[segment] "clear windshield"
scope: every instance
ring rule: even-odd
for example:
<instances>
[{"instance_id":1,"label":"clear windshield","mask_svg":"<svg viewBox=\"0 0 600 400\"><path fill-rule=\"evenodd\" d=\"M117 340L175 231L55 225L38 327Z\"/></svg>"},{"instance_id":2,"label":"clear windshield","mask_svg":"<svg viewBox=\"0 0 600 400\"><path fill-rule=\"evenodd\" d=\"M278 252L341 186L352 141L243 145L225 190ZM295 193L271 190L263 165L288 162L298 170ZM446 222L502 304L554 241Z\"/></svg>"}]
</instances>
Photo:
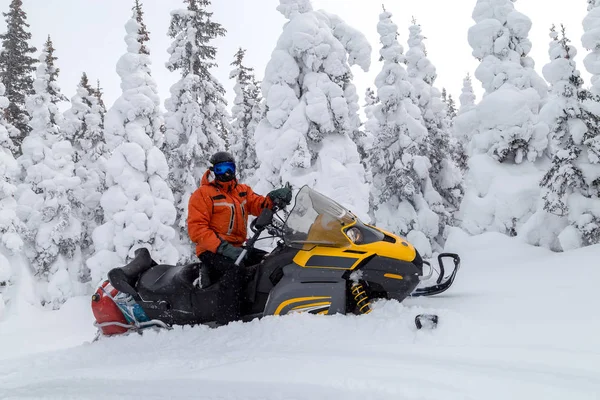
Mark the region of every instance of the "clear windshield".
<instances>
[{"instance_id":1,"label":"clear windshield","mask_svg":"<svg viewBox=\"0 0 600 400\"><path fill-rule=\"evenodd\" d=\"M357 221L357 217L338 203L306 186L304 186L297 195L294 207L287 218L285 240L288 245L308 250L317 245L321 245L337 247L345 247L350 245L348 238L342 233L342 228Z\"/></svg>"}]
</instances>

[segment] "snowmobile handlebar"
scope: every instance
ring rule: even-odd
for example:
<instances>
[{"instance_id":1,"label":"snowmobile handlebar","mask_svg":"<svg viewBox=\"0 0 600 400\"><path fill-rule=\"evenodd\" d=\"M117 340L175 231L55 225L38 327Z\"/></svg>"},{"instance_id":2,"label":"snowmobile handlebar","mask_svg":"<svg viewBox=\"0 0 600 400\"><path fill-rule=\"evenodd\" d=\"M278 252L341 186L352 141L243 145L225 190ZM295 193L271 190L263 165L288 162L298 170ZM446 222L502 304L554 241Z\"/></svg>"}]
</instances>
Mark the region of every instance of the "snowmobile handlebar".
<instances>
[{"instance_id":1,"label":"snowmobile handlebar","mask_svg":"<svg viewBox=\"0 0 600 400\"><path fill-rule=\"evenodd\" d=\"M246 241L246 245L244 249L237 259L236 258L235 264L239 266L242 262L247 254L249 249L252 249L262 233L268 226L272 224L274 215L280 210L286 207L285 201L283 206L276 202L271 209L267 208L264 208L261 213L251 224L250 228L254 234Z\"/></svg>"}]
</instances>

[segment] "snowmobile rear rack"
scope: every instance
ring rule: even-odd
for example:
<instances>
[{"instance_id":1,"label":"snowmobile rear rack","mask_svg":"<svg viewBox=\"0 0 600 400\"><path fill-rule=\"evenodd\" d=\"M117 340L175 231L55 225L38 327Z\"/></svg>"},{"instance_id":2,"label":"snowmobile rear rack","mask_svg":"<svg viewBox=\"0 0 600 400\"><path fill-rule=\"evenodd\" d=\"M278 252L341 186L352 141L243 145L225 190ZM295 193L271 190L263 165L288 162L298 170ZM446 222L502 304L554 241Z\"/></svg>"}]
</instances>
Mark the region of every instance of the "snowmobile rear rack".
<instances>
[{"instance_id":1,"label":"snowmobile rear rack","mask_svg":"<svg viewBox=\"0 0 600 400\"><path fill-rule=\"evenodd\" d=\"M443 253L438 256L439 271L439 275L436 281L436 284L428 287L418 288L411 294L411 297L431 296L443 293L451 287L453 283L460 266L460 257L454 253ZM452 258L454 266L452 273L445 279L445 270L443 262L443 258Z\"/></svg>"}]
</instances>

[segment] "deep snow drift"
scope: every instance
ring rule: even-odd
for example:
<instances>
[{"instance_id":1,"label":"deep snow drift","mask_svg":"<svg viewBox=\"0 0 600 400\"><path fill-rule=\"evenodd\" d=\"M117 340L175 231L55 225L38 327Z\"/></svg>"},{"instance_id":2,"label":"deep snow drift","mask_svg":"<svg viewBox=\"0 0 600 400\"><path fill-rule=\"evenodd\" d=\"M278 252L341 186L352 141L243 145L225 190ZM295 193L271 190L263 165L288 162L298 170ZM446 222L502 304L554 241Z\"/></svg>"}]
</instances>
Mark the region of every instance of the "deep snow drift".
<instances>
[{"instance_id":1,"label":"deep snow drift","mask_svg":"<svg viewBox=\"0 0 600 400\"><path fill-rule=\"evenodd\" d=\"M50 312L21 307L15 316L9 307L6 319L0 323L0 398L5 399L207 398L230 399L487 399L597 399L600 392L600 343L596 285L600 277L597 261L600 245L560 254L533 247L494 232L470 238L458 230L453 230L446 249L458 251L464 261L455 286L443 295L425 299L410 299L402 305L395 302L379 302L368 316L324 316L302 315L271 317L244 324L238 322L215 330L204 327L176 329L172 331L103 339L90 345L94 332L88 298L73 298L59 311ZM425 311L440 315L438 330L417 332L413 323L415 315Z\"/></svg>"}]
</instances>

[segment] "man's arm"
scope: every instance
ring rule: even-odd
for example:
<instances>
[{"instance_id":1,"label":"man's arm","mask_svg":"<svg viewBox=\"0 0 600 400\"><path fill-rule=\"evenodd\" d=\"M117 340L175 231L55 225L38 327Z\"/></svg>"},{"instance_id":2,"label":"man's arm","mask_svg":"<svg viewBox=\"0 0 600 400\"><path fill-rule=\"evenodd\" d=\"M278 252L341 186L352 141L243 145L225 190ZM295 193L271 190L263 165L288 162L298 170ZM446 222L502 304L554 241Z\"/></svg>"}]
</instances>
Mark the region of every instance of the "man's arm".
<instances>
[{"instance_id":1,"label":"man's arm","mask_svg":"<svg viewBox=\"0 0 600 400\"><path fill-rule=\"evenodd\" d=\"M188 233L191 240L204 250L216 253L221 241L214 231L209 226L213 211L212 200L198 189L190 198L188 205Z\"/></svg>"},{"instance_id":2,"label":"man's arm","mask_svg":"<svg viewBox=\"0 0 600 400\"><path fill-rule=\"evenodd\" d=\"M250 214L256 216L260 215L261 211L265 208L272 208L273 204L272 200L268 197L259 195L253 192L253 191L248 185L246 192L247 204L247 208Z\"/></svg>"}]
</instances>

